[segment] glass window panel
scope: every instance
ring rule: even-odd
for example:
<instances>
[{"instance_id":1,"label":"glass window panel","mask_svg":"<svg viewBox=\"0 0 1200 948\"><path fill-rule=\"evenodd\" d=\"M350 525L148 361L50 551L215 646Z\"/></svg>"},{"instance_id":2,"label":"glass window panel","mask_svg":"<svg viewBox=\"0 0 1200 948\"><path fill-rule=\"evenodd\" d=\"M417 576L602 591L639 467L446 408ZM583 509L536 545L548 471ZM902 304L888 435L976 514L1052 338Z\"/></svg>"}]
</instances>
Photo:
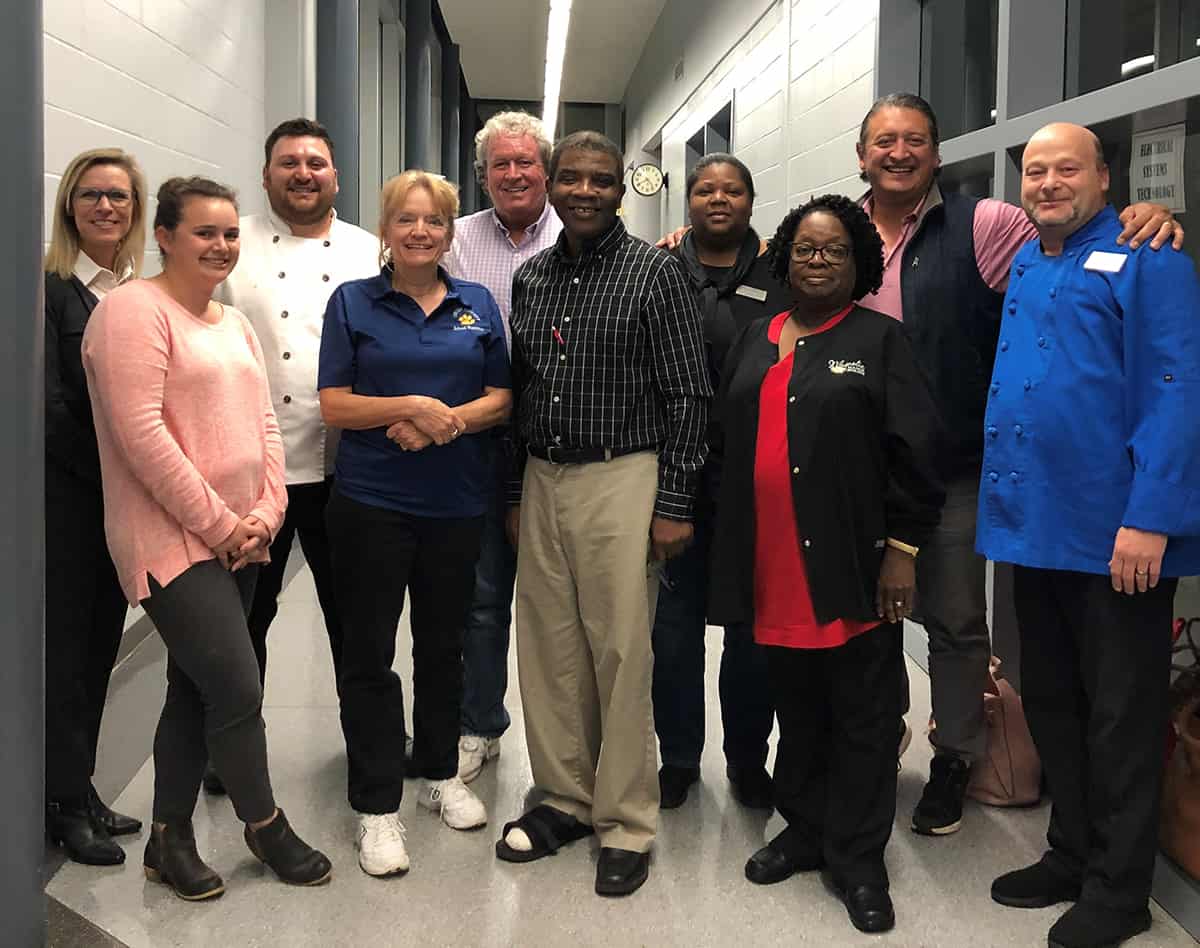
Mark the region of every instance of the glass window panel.
<instances>
[{"instance_id":1,"label":"glass window panel","mask_svg":"<svg viewBox=\"0 0 1200 948\"><path fill-rule=\"evenodd\" d=\"M1069 0L1068 11L1066 62L1066 95L1072 97L1100 89L1200 55L1200 0Z\"/></svg>"},{"instance_id":2,"label":"glass window panel","mask_svg":"<svg viewBox=\"0 0 1200 948\"><path fill-rule=\"evenodd\" d=\"M922 51L921 74L921 89L938 116L942 139L947 139L994 124L996 117L996 91L999 0L925 0L922 6Z\"/></svg>"}]
</instances>

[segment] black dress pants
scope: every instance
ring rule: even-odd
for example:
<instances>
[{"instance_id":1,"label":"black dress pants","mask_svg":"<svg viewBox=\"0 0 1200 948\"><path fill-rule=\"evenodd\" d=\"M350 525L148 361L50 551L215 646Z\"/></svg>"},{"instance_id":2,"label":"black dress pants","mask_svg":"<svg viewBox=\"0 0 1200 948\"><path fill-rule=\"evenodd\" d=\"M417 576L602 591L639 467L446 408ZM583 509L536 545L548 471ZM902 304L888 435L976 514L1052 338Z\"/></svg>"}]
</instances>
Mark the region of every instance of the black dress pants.
<instances>
[{"instance_id":1,"label":"black dress pants","mask_svg":"<svg viewBox=\"0 0 1200 948\"><path fill-rule=\"evenodd\" d=\"M401 680L392 669L398 625L407 592L411 600L414 766L419 775L435 781L457 774L463 675L462 647L464 626L471 606L484 517L453 519L420 517L358 502L341 494L334 486L326 513L332 558L334 589L344 629L339 687L342 725L348 756L348 800L356 813L393 813L401 802L404 776L405 722Z\"/></svg>"},{"instance_id":2,"label":"black dress pants","mask_svg":"<svg viewBox=\"0 0 1200 948\"><path fill-rule=\"evenodd\" d=\"M1020 636L1023 705L1053 800L1048 835L1050 859L1062 873L1082 881L1082 900L1127 910L1144 908L1150 895L1155 858L1168 724L1168 693L1173 603L1177 580L1163 578L1155 589L1131 595L1114 592L1108 575L1015 567L1014 598Z\"/></svg>"},{"instance_id":3,"label":"black dress pants","mask_svg":"<svg viewBox=\"0 0 1200 948\"><path fill-rule=\"evenodd\" d=\"M342 634L341 619L334 598L328 538L324 514L329 497L332 478L321 482L287 486L288 505L284 521L271 544L271 562L261 567L248 621L249 632L260 670L260 682L265 682L268 630L278 611L278 597L283 585L285 569L294 539L298 535L303 553L312 575L329 640L336 682L339 676Z\"/></svg>"},{"instance_id":4,"label":"black dress pants","mask_svg":"<svg viewBox=\"0 0 1200 948\"><path fill-rule=\"evenodd\" d=\"M79 806L86 800L95 768L97 744L110 675L122 637L127 605L106 545L101 488L65 471L48 459L45 470L45 720L46 800Z\"/></svg>"},{"instance_id":5,"label":"black dress pants","mask_svg":"<svg viewBox=\"0 0 1200 948\"><path fill-rule=\"evenodd\" d=\"M770 683L780 730L774 774L776 807L789 824L779 842L795 856L806 860L820 854L836 882L847 887L889 884L883 857L895 817L897 778L897 721L902 711L904 673L900 624L883 624L833 649L801 649L771 646L767 648Z\"/></svg>"}]
</instances>

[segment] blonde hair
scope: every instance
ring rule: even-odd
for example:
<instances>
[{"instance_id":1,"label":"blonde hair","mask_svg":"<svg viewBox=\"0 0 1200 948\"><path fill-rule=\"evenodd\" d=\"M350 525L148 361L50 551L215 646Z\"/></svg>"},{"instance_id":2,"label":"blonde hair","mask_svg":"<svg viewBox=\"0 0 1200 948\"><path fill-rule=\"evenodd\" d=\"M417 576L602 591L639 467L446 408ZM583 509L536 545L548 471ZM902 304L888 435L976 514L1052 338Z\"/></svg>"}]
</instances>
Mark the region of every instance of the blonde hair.
<instances>
[{"instance_id":1,"label":"blonde hair","mask_svg":"<svg viewBox=\"0 0 1200 948\"><path fill-rule=\"evenodd\" d=\"M454 232L454 220L459 210L458 188L440 176L418 169L409 169L391 178L384 184L381 197L381 209L378 233L380 241L379 261L381 268L391 261L390 250L386 242L386 234L389 220L414 188L422 188L428 192L438 213L445 217L448 223L447 237L452 239Z\"/></svg>"},{"instance_id":2,"label":"blonde hair","mask_svg":"<svg viewBox=\"0 0 1200 948\"><path fill-rule=\"evenodd\" d=\"M130 213L130 229L119 245L113 269L119 275L128 264L136 275L140 274L145 242L145 221L147 198L145 177L135 157L118 148L101 148L82 152L69 163L59 183L53 213L50 244L44 260L44 270L67 280L71 277L81 249L79 232L71 208L72 196L84 174L93 167L112 164L123 169L130 178L133 200Z\"/></svg>"},{"instance_id":3,"label":"blonde hair","mask_svg":"<svg viewBox=\"0 0 1200 948\"><path fill-rule=\"evenodd\" d=\"M506 111L497 113L489 119L475 137L476 154L475 167L478 180L482 183L486 183L487 150L494 135L529 136L534 140L538 147L543 169L548 171L553 146L545 131L545 126L539 118L522 111Z\"/></svg>"}]
</instances>

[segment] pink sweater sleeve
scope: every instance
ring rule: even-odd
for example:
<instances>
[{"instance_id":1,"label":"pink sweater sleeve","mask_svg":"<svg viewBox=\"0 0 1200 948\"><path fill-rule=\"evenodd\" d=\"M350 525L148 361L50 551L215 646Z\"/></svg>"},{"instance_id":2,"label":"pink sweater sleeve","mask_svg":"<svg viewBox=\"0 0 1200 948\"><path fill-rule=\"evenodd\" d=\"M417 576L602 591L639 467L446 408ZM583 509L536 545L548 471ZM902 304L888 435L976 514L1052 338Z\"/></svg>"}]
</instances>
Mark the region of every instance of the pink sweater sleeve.
<instances>
[{"instance_id":1,"label":"pink sweater sleeve","mask_svg":"<svg viewBox=\"0 0 1200 948\"><path fill-rule=\"evenodd\" d=\"M256 517L266 525L273 540L282 524L288 501L285 476L285 459L283 441L272 403L269 387L265 382L267 378L264 357L258 340L249 321L243 315L243 323L248 342L261 369L264 381L263 390L264 431L265 435L265 473L263 491L250 515Z\"/></svg>"},{"instance_id":2,"label":"pink sweater sleeve","mask_svg":"<svg viewBox=\"0 0 1200 948\"><path fill-rule=\"evenodd\" d=\"M95 390L93 394L108 422L107 427L133 475L141 482L158 504L184 528L200 537L211 549L227 538L240 521L187 457L165 424L163 412L164 388L171 350L165 314L149 306L132 310L124 306L98 306L89 326L86 341L87 356L92 368Z\"/></svg>"}]
</instances>

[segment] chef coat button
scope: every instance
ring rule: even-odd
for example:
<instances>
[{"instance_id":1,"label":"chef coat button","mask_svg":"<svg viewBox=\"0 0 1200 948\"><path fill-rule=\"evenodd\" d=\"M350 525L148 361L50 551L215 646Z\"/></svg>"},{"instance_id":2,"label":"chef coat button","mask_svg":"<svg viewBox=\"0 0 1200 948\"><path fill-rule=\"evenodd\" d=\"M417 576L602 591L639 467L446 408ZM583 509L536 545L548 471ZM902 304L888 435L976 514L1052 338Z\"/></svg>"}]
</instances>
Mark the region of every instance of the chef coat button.
<instances>
[{"instance_id":1,"label":"chef coat button","mask_svg":"<svg viewBox=\"0 0 1200 948\"><path fill-rule=\"evenodd\" d=\"M332 243L328 240L324 240L323 242L323 246L328 248L331 244Z\"/></svg>"},{"instance_id":2,"label":"chef coat button","mask_svg":"<svg viewBox=\"0 0 1200 948\"><path fill-rule=\"evenodd\" d=\"M998 472L990 472L988 476L990 480L994 483L998 481L999 477Z\"/></svg>"},{"instance_id":3,"label":"chef coat button","mask_svg":"<svg viewBox=\"0 0 1200 948\"><path fill-rule=\"evenodd\" d=\"M792 471L793 475L797 475L801 472L798 466L794 467L793 467Z\"/></svg>"},{"instance_id":4,"label":"chef coat button","mask_svg":"<svg viewBox=\"0 0 1200 948\"><path fill-rule=\"evenodd\" d=\"M280 235L275 235L274 234L272 243L278 243L280 239Z\"/></svg>"},{"instance_id":5,"label":"chef coat button","mask_svg":"<svg viewBox=\"0 0 1200 948\"><path fill-rule=\"evenodd\" d=\"M992 383L990 390L993 395L998 393L1000 386L996 383Z\"/></svg>"},{"instance_id":6,"label":"chef coat button","mask_svg":"<svg viewBox=\"0 0 1200 948\"><path fill-rule=\"evenodd\" d=\"M1007 351L1009 347L1007 340L1000 342L1000 351Z\"/></svg>"},{"instance_id":7,"label":"chef coat button","mask_svg":"<svg viewBox=\"0 0 1200 948\"><path fill-rule=\"evenodd\" d=\"M1019 480L1019 476L1018 472L1012 471L1014 472L1010 472L1010 479L1015 485Z\"/></svg>"},{"instance_id":8,"label":"chef coat button","mask_svg":"<svg viewBox=\"0 0 1200 948\"><path fill-rule=\"evenodd\" d=\"M289 313L286 309L281 312L281 318L285 319L289 317Z\"/></svg>"},{"instance_id":9,"label":"chef coat button","mask_svg":"<svg viewBox=\"0 0 1200 948\"><path fill-rule=\"evenodd\" d=\"M811 548L811 540L807 539L806 538L803 542L803 546L806 548Z\"/></svg>"},{"instance_id":10,"label":"chef coat button","mask_svg":"<svg viewBox=\"0 0 1200 948\"><path fill-rule=\"evenodd\" d=\"M1037 345L1041 348L1045 348L1047 343L1045 337L1039 337L1037 341Z\"/></svg>"},{"instance_id":11,"label":"chef coat button","mask_svg":"<svg viewBox=\"0 0 1200 948\"><path fill-rule=\"evenodd\" d=\"M796 397L793 395L788 397L790 398L788 399L789 403L793 403L796 401Z\"/></svg>"},{"instance_id":12,"label":"chef coat button","mask_svg":"<svg viewBox=\"0 0 1200 948\"><path fill-rule=\"evenodd\" d=\"M284 271L280 271L278 275L279 278L281 279L285 278L286 275Z\"/></svg>"},{"instance_id":13,"label":"chef coat button","mask_svg":"<svg viewBox=\"0 0 1200 948\"><path fill-rule=\"evenodd\" d=\"M329 274L324 274L321 279L325 282L329 282L330 278Z\"/></svg>"},{"instance_id":14,"label":"chef coat button","mask_svg":"<svg viewBox=\"0 0 1200 948\"><path fill-rule=\"evenodd\" d=\"M1051 288L1049 292L1049 296L1052 298L1056 298L1057 292L1056 288Z\"/></svg>"},{"instance_id":15,"label":"chef coat button","mask_svg":"<svg viewBox=\"0 0 1200 948\"><path fill-rule=\"evenodd\" d=\"M291 353L286 351L282 353L282 358L285 360L289 360L291 357Z\"/></svg>"},{"instance_id":16,"label":"chef coat button","mask_svg":"<svg viewBox=\"0 0 1200 948\"><path fill-rule=\"evenodd\" d=\"M1017 311L1017 307L1015 303L1010 303L1008 307L1008 312L1011 314L1015 314Z\"/></svg>"},{"instance_id":17,"label":"chef coat button","mask_svg":"<svg viewBox=\"0 0 1200 948\"><path fill-rule=\"evenodd\" d=\"M1023 385L1025 391L1029 391L1032 387L1032 381L1029 379L1025 379Z\"/></svg>"},{"instance_id":18,"label":"chef coat button","mask_svg":"<svg viewBox=\"0 0 1200 948\"><path fill-rule=\"evenodd\" d=\"M1019 424L1014 426L1014 431L1017 437L1021 437L1023 434L1023 426Z\"/></svg>"},{"instance_id":19,"label":"chef coat button","mask_svg":"<svg viewBox=\"0 0 1200 948\"><path fill-rule=\"evenodd\" d=\"M291 395L284 395L282 401L283 399L284 404L290 404L292 400Z\"/></svg>"},{"instance_id":20,"label":"chef coat button","mask_svg":"<svg viewBox=\"0 0 1200 948\"><path fill-rule=\"evenodd\" d=\"M995 438L998 434L998 428L994 426L990 426L986 429L989 436Z\"/></svg>"}]
</instances>

